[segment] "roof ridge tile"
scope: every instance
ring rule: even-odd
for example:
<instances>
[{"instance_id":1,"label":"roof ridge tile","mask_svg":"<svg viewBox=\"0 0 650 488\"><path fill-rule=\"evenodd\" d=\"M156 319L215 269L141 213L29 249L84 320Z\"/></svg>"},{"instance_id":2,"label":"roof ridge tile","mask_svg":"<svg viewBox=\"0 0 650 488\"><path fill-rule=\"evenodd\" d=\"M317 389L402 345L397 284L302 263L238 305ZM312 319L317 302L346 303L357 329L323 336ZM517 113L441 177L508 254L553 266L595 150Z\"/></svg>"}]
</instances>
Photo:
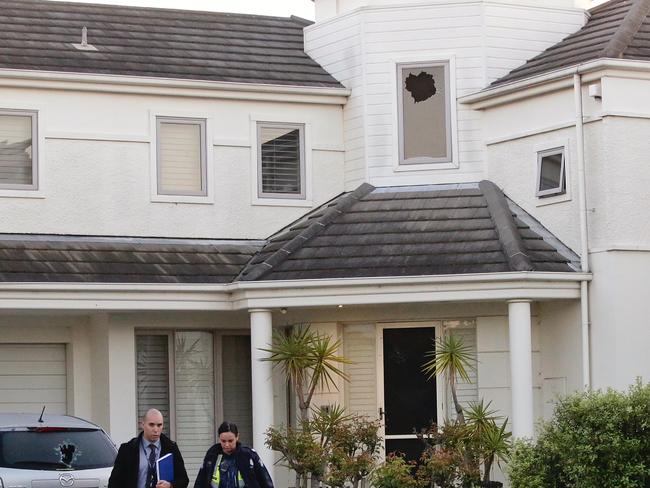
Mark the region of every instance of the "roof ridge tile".
<instances>
[{"instance_id":1,"label":"roof ridge tile","mask_svg":"<svg viewBox=\"0 0 650 488\"><path fill-rule=\"evenodd\" d=\"M618 27L615 33L602 50L601 57L610 58L621 58L641 26L647 18L650 11L650 0L637 0L632 4L620 25Z\"/></svg>"},{"instance_id":2,"label":"roof ridge tile","mask_svg":"<svg viewBox=\"0 0 650 488\"><path fill-rule=\"evenodd\" d=\"M492 182L487 180L484 180L479 183L479 187L483 192L486 199L489 211L505 256L512 271L532 271L535 269L527 253L527 250L517 229L517 225L509 208L505 197L501 190Z\"/></svg>"},{"instance_id":3,"label":"roof ridge tile","mask_svg":"<svg viewBox=\"0 0 650 488\"><path fill-rule=\"evenodd\" d=\"M281 264L292 254L301 248L305 243L318 234L341 215L342 215L357 202L373 191L375 187L367 183L364 183L353 191L344 195L333 205L328 208L319 216L313 218L306 228L283 245L262 262L257 264L251 269L244 269L238 279L246 281L258 280L267 273Z\"/></svg>"}]
</instances>

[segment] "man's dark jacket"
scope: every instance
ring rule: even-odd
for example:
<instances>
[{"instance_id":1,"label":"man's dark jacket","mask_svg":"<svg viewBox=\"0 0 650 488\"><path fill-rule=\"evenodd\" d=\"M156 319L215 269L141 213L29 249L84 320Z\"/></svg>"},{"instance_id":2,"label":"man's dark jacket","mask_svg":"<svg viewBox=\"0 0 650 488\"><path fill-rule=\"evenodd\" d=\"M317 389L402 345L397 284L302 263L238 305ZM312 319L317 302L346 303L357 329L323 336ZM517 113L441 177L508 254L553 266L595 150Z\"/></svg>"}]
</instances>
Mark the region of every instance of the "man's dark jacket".
<instances>
[{"instance_id":1,"label":"man's dark jacket","mask_svg":"<svg viewBox=\"0 0 650 488\"><path fill-rule=\"evenodd\" d=\"M125 443L120 446L109 481L108 488L137 488L138 473L142 438L142 432L138 436ZM185 468L183 459L176 443L172 441L163 434L160 438L161 450L159 458L169 453L173 453L174 467L174 480L166 480L171 482L174 488L186 488L190 482Z\"/></svg>"},{"instance_id":2,"label":"man's dark jacket","mask_svg":"<svg viewBox=\"0 0 650 488\"><path fill-rule=\"evenodd\" d=\"M238 470L241 474L247 488L274 488L271 478L266 468L260 459L258 454L252 449L237 443L237 447L234 454ZM210 488L216 462L219 455L223 453L221 445L217 443L210 448L207 452L200 470L195 481L194 488Z\"/></svg>"}]
</instances>

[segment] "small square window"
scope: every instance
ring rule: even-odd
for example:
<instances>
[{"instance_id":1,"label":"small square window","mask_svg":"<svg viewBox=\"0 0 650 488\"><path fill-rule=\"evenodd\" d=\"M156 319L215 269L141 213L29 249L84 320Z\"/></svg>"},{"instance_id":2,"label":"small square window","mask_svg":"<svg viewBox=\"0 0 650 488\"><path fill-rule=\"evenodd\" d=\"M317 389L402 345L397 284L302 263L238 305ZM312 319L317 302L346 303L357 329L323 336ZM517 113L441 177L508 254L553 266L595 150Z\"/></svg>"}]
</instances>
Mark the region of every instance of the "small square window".
<instances>
[{"instance_id":1,"label":"small square window","mask_svg":"<svg viewBox=\"0 0 650 488\"><path fill-rule=\"evenodd\" d=\"M566 193L565 170L565 160L564 147L538 152L537 183L537 197L543 197L562 194Z\"/></svg>"},{"instance_id":2,"label":"small square window","mask_svg":"<svg viewBox=\"0 0 650 488\"><path fill-rule=\"evenodd\" d=\"M263 198L284 198L305 199L304 125L288 124L258 123L257 130L258 141L257 145L258 153L258 197Z\"/></svg>"},{"instance_id":3,"label":"small square window","mask_svg":"<svg viewBox=\"0 0 650 488\"><path fill-rule=\"evenodd\" d=\"M450 72L449 62L437 62L428 64L406 64L398 65L398 99L399 115L398 119L399 129L399 164L452 163L452 144Z\"/></svg>"},{"instance_id":4,"label":"small square window","mask_svg":"<svg viewBox=\"0 0 650 488\"><path fill-rule=\"evenodd\" d=\"M203 196L207 195L206 144L206 124L204 119L194 119L157 117L157 191L159 195L170 195Z\"/></svg>"},{"instance_id":5,"label":"small square window","mask_svg":"<svg viewBox=\"0 0 650 488\"><path fill-rule=\"evenodd\" d=\"M6 110L0 110L0 188L16 190L34 190L38 188L37 177L37 150L36 146L37 136L37 114L33 112Z\"/></svg>"}]
</instances>

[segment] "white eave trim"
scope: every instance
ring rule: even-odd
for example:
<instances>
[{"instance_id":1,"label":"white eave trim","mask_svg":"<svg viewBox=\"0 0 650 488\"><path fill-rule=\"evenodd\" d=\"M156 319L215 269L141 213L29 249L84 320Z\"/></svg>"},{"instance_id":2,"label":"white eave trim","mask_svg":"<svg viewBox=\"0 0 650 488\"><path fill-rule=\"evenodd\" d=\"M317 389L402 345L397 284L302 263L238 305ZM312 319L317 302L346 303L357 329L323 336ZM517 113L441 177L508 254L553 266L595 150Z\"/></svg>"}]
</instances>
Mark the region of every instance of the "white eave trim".
<instances>
[{"instance_id":1,"label":"white eave trim","mask_svg":"<svg viewBox=\"0 0 650 488\"><path fill-rule=\"evenodd\" d=\"M340 105L345 103L351 91L345 88L318 87L252 83L240 83L131 76L30 70L0 69L0 87L33 88L136 94L181 96L188 97L234 99L240 99L260 101L275 101L279 100L294 102L332 104Z\"/></svg>"},{"instance_id":2,"label":"white eave trim","mask_svg":"<svg viewBox=\"0 0 650 488\"><path fill-rule=\"evenodd\" d=\"M579 299L581 281L591 279L591 274L575 273L514 272L506 273L382 278L353 278L322 280L240 282L220 285L144 284L80 284L58 283L0 283L0 310L121 310L149 310L237 311L258 308L300 307L304 308L407 303L427 303L449 301L501 301L517 299L546 300Z\"/></svg>"},{"instance_id":3,"label":"white eave trim","mask_svg":"<svg viewBox=\"0 0 650 488\"><path fill-rule=\"evenodd\" d=\"M618 59L602 58L596 60L504 84L493 88L488 88L476 93L459 98L458 101L474 109L483 109L563 89L573 88L573 74L582 74L585 82L595 81L604 75L603 71L612 70L617 70L619 75L624 76L632 72L640 73L641 72L650 73L650 61L639 61Z\"/></svg>"}]
</instances>

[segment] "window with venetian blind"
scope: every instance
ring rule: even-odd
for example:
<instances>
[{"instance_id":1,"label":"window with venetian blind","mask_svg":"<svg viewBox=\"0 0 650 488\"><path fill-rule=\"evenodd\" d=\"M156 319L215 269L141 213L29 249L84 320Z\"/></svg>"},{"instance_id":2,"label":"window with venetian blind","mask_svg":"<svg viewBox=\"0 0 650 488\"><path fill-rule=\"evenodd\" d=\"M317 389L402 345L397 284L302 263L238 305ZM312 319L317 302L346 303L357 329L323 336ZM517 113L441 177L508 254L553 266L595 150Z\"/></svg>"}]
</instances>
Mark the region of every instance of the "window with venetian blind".
<instances>
[{"instance_id":1,"label":"window with venetian blind","mask_svg":"<svg viewBox=\"0 0 650 488\"><path fill-rule=\"evenodd\" d=\"M141 332L136 335L137 399L138 418L142 418L148 409L155 408L162 412L165 420L165 430L178 443L183 455L190 479L195 479L207 449L216 442L215 432L218 425L225 419L238 425L242 442L249 445L252 440L252 407L250 337L246 335L217 335L207 331L176 330L165 332Z\"/></svg>"},{"instance_id":2,"label":"window with venetian blind","mask_svg":"<svg viewBox=\"0 0 650 488\"><path fill-rule=\"evenodd\" d=\"M258 196L262 198L286 198L305 199L304 126L295 124L258 123Z\"/></svg>"},{"instance_id":3,"label":"window with venetian blind","mask_svg":"<svg viewBox=\"0 0 650 488\"><path fill-rule=\"evenodd\" d=\"M37 121L35 112L0 110L0 189L37 189L36 149Z\"/></svg>"},{"instance_id":4,"label":"window with venetian blind","mask_svg":"<svg viewBox=\"0 0 650 488\"><path fill-rule=\"evenodd\" d=\"M207 170L206 123L204 119L157 117L157 181L158 195L207 196Z\"/></svg>"}]
</instances>

